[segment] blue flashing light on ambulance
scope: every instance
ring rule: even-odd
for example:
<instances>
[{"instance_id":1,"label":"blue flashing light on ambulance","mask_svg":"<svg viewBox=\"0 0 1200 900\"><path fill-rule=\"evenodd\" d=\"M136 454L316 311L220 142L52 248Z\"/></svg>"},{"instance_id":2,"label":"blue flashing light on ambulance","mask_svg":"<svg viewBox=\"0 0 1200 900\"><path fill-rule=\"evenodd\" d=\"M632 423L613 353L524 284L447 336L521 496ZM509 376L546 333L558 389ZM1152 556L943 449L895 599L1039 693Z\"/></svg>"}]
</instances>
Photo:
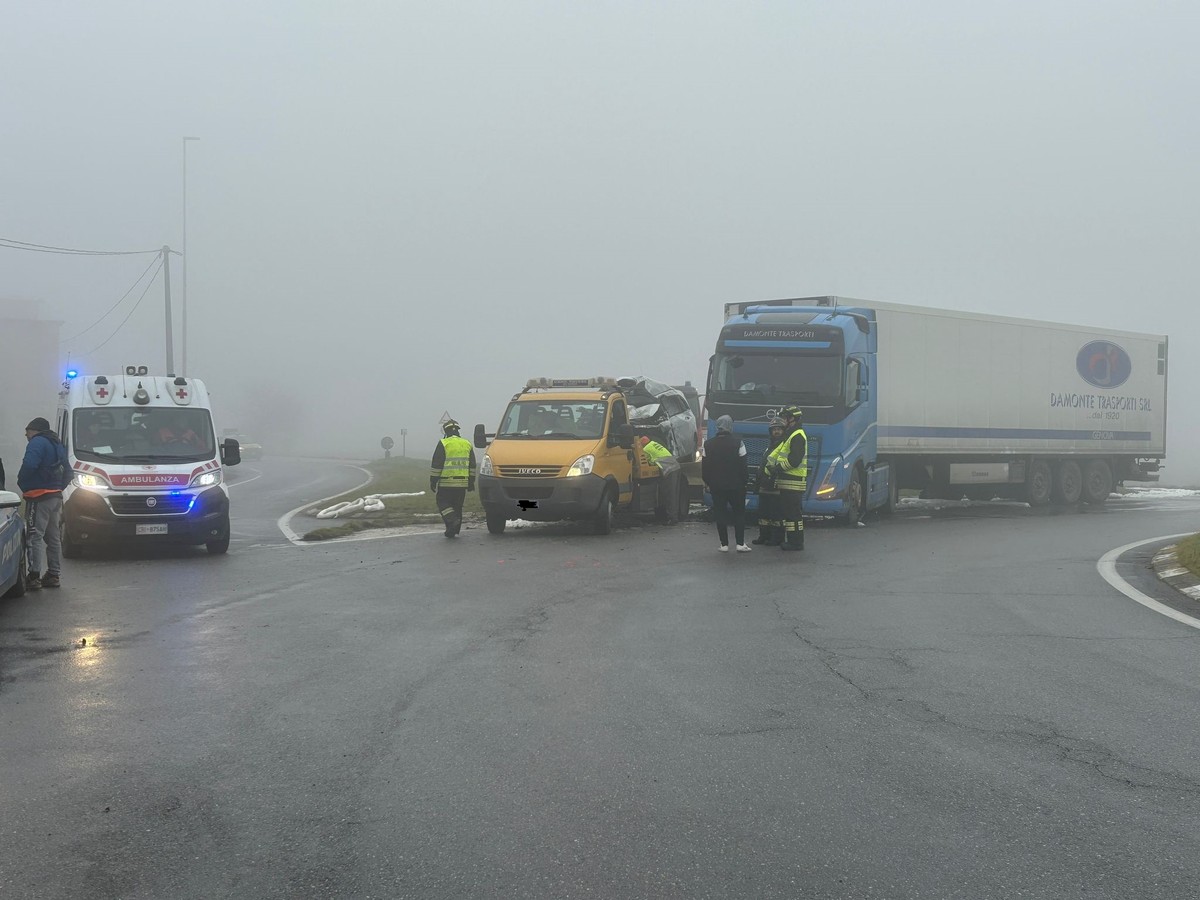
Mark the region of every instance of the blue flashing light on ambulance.
<instances>
[{"instance_id":1,"label":"blue flashing light on ambulance","mask_svg":"<svg viewBox=\"0 0 1200 900\"><path fill-rule=\"evenodd\" d=\"M720 415L729 415L747 448L753 476L768 446L767 421L791 403L802 407L809 444L809 486L805 501L806 515L835 517L853 525L869 510L891 511L902 488L940 499L1011 497L1036 505L1103 504L1116 484L1157 478L1165 453L1167 338L1163 336L912 306L820 296L728 304L709 371L706 400L710 436ZM750 494L747 506L757 509L757 496Z\"/></svg>"}]
</instances>

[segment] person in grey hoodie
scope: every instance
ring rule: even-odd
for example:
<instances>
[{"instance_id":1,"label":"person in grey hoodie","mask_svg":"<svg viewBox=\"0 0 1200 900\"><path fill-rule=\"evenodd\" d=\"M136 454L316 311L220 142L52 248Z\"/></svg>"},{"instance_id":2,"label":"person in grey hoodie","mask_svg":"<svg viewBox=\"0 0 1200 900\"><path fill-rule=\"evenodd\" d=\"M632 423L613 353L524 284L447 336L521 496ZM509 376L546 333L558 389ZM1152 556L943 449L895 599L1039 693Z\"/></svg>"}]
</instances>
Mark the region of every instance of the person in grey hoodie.
<instances>
[{"instance_id":1,"label":"person in grey hoodie","mask_svg":"<svg viewBox=\"0 0 1200 900\"><path fill-rule=\"evenodd\" d=\"M732 418L724 414L716 420L717 433L705 442L701 473L703 481L712 497L721 553L729 551L728 527L733 525L736 552L751 552L745 540L745 504L748 479L747 452L743 442L732 433L733 425Z\"/></svg>"}]
</instances>

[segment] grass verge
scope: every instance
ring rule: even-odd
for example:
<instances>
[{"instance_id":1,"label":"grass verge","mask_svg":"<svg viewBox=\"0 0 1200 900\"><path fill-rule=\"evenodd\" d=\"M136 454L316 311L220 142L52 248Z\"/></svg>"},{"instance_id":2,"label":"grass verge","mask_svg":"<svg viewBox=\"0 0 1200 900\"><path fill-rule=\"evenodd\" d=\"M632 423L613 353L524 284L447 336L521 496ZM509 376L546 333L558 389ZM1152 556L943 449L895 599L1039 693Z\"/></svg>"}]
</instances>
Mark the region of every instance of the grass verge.
<instances>
[{"instance_id":1,"label":"grass verge","mask_svg":"<svg viewBox=\"0 0 1200 900\"><path fill-rule=\"evenodd\" d=\"M1178 542L1176 550L1177 561L1194 575L1200 578L1200 533Z\"/></svg>"},{"instance_id":2,"label":"grass verge","mask_svg":"<svg viewBox=\"0 0 1200 900\"><path fill-rule=\"evenodd\" d=\"M347 536L367 529L400 527L417 524L441 525L440 519L436 518L437 508L434 494L429 490L429 464L409 458L392 458L369 463L364 466L372 476L369 485L316 504L305 511L310 514L342 502L348 502L371 494L410 493L425 492L420 496L384 499L385 510L375 513L359 513L350 518L321 520L322 526L304 533L302 540L318 541ZM464 507L464 516L483 515L477 492L468 493Z\"/></svg>"}]
</instances>

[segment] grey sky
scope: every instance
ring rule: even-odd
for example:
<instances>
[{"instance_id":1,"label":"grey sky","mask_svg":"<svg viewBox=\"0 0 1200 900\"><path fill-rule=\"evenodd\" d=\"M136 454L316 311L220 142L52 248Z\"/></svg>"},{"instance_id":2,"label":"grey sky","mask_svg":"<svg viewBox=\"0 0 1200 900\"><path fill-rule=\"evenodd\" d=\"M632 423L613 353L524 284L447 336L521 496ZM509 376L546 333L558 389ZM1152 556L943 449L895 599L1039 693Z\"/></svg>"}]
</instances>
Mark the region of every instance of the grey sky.
<instances>
[{"instance_id":1,"label":"grey sky","mask_svg":"<svg viewBox=\"0 0 1200 900\"><path fill-rule=\"evenodd\" d=\"M499 3L14 3L0 32L0 235L37 243L120 249L182 244L181 136L201 136L189 149L189 369L215 389L228 426L275 410L305 431L305 446L370 455L382 434L408 427L410 456L429 453L441 411L494 427L506 400L530 375L643 374L702 385L724 302L825 293L1170 334L1171 404L1166 481L1200 481L1200 437L1193 394L1200 377L1194 250L1199 224L1199 8L1185 3L598 3ZM0 250L0 296L40 299L68 338L91 323L128 288L149 259L60 257ZM162 292L157 284L123 330L93 355L133 303L69 346L73 363L93 372L140 360L162 367Z\"/></svg>"}]
</instances>

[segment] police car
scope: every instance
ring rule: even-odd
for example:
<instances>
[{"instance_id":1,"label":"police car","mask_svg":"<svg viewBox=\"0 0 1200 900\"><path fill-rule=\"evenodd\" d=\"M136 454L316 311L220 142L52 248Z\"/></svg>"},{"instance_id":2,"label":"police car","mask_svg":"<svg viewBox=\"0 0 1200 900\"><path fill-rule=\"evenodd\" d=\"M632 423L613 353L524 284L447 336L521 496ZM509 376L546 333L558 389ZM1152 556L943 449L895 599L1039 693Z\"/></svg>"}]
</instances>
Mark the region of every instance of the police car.
<instances>
[{"instance_id":1,"label":"police car","mask_svg":"<svg viewBox=\"0 0 1200 900\"><path fill-rule=\"evenodd\" d=\"M7 599L24 596L27 568L27 559L24 523L20 513L21 497L13 492L0 491L0 597Z\"/></svg>"}]
</instances>

